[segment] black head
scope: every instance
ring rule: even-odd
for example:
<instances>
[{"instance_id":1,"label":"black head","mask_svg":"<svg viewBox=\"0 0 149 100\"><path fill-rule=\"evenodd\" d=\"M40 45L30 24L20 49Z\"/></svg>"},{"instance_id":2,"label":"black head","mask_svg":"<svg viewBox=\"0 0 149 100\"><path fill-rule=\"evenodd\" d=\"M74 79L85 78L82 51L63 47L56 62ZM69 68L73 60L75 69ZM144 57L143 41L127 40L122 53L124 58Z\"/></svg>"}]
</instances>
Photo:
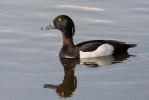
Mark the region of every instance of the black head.
<instances>
[{"instance_id":1,"label":"black head","mask_svg":"<svg viewBox=\"0 0 149 100\"><path fill-rule=\"evenodd\" d=\"M61 15L57 16L53 21L53 25L54 23L55 28L61 30L62 32L66 32L67 31L72 32L72 34L73 36L75 32L75 28L74 23L70 17L66 15Z\"/></svg>"},{"instance_id":2,"label":"black head","mask_svg":"<svg viewBox=\"0 0 149 100\"><path fill-rule=\"evenodd\" d=\"M60 15L58 16L54 19L52 24L44 28L41 29L44 30L55 29L59 29L62 33L68 33L72 35L72 37L75 33L75 27L74 23L70 17L66 15Z\"/></svg>"}]
</instances>

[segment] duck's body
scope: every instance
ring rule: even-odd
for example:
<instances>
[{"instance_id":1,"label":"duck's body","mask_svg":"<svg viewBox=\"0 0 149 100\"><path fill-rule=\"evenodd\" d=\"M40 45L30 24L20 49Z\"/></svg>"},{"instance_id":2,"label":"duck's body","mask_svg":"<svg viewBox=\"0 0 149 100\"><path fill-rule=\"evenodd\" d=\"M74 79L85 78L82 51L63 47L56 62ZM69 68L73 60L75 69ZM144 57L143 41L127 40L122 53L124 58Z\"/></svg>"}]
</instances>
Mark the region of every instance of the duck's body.
<instances>
[{"instance_id":1,"label":"duck's body","mask_svg":"<svg viewBox=\"0 0 149 100\"><path fill-rule=\"evenodd\" d=\"M58 29L62 32L63 40L63 45L60 51L59 56L61 58L89 58L94 57L107 56L112 55L118 53L127 51L129 48L134 47L137 45L135 44L125 44L124 42L113 40L95 40L87 41L74 45L73 40L73 36L75 32L75 27L73 22L70 17L69 17L65 15L61 15L59 16L58 16L54 19L52 24L44 28L42 28L42 30L57 29Z\"/></svg>"}]
</instances>

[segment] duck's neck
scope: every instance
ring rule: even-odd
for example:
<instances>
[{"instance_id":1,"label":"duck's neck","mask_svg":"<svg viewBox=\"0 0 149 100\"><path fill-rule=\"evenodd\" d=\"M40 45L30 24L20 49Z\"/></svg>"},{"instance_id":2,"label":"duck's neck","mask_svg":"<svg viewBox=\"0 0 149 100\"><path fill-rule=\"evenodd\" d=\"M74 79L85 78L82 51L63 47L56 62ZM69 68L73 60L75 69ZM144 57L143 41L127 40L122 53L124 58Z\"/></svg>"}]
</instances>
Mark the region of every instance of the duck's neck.
<instances>
[{"instance_id":1,"label":"duck's neck","mask_svg":"<svg viewBox=\"0 0 149 100\"><path fill-rule=\"evenodd\" d=\"M62 32L63 38L63 45L72 46L74 47L73 39L72 34L66 33L67 32Z\"/></svg>"}]
</instances>

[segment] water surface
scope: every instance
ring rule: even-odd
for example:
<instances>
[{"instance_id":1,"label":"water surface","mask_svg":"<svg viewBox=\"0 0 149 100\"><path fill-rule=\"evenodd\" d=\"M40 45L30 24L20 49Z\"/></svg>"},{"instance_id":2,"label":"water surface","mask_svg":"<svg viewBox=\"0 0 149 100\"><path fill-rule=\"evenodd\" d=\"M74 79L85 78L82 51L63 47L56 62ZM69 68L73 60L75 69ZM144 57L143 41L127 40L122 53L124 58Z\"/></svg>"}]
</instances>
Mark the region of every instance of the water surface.
<instances>
[{"instance_id":1,"label":"water surface","mask_svg":"<svg viewBox=\"0 0 149 100\"><path fill-rule=\"evenodd\" d=\"M149 84L149 52L148 40L149 36L149 4L147 0L138 1L140 0L112 0L114 1L106 0L102 1L96 0L79 0L71 1L67 0L63 1L33 0L32 1L28 0L6 0L1 2L0 7L0 46L0 85L0 99L3 100L24 100L45 100L66 99L77 100L82 99L89 100L93 99L114 100L148 100L149 87L148 82ZM139 45L135 48L129 49L128 54L123 54L115 56L104 57L95 59L85 59L69 61L64 61L58 58L58 54L62 44L62 39L60 31L56 30L52 30L45 32L40 31L41 28L51 23L54 18L62 13L70 16L74 20L76 27L76 34L74 37L74 41L76 44L83 41L95 39L120 40L129 43L135 43Z\"/></svg>"}]
</instances>

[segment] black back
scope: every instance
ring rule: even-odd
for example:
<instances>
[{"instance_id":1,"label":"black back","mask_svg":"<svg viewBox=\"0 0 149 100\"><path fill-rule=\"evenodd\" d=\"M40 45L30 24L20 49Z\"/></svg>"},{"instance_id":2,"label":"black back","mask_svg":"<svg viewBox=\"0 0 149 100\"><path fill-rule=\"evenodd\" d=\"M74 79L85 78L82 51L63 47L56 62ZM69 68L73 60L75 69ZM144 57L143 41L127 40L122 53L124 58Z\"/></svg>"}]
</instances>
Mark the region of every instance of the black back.
<instances>
[{"instance_id":1,"label":"black back","mask_svg":"<svg viewBox=\"0 0 149 100\"><path fill-rule=\"evenodd\" d=\"M114 48L114 54L127 51L128 49L129 48L134 47L137 45L135 44L125 44L125 42L118 41L114 40L90 40L92 41L87 41L77 44L76 47L78 47L81 51L86 52L90 52L95 50L100 46L103 44L109 44L113 46Z\"/></svg>"}]
</instances>

